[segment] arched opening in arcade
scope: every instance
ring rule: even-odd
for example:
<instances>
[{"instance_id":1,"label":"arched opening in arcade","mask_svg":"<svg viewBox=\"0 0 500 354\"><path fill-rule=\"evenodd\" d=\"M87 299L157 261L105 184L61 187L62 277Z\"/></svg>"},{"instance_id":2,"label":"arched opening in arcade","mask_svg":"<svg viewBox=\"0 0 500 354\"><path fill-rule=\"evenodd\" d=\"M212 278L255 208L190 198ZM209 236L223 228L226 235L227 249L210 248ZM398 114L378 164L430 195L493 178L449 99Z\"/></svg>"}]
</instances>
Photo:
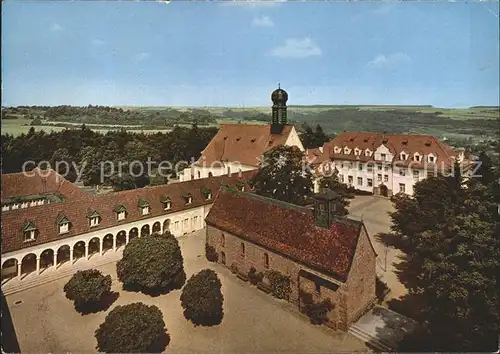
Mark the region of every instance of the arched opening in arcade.
<instances>
[{"instance_id":1,"label":"arched opening in arcade","mask_svg":"<svg viewBox=\"0 0 500 354\"><path fill-rule=\"evenodd\" d=\"M152 233L155 234L155 233L160 234L161 232L161 223L159 222L155 222L153 225L152 229Z\"/></svg>"},{"instance_id":2,"label":"arched opening in arcade","mask_svg":"<svg viewBox=\"0 0 500 354\"><path fill-rule=\"evenodd\" d=\"M384 197L388 197L388 187L386 185L382 184L381 184L379 188L380 188L380 195Z\"/></svg>"},{"instance_id":3,"label":"arched opening in arcade","mask_svg":"<svg viewBox=\"0 0 500 354\"><path fill-rule=\"evenodd\" d=\"M73 248L73 260L75 260L86 257L85 256L85 243L84 241L80 241L76 243Z\"/></svg>"},{"instance_id":4,"label":"arched opening in arcade","mask_svg":"<svg viewBox=\"0 0 500 354\"><path fill-rule=\"evenodd\" d=\"M54 264L54 250L50 249L46 249L41 253L40 258L40 271L41 273L51 266L55 265Z\"/></svg>"},{"instance_id":5,"label":"arched opening in arcade","mask_svg":"<svg viewBox=\"0 0 500 354\"><path fill-rule=\"evenodd\" d=\"M112 249L113 247L113 240L114 236L111 234L106 234L103 239L103 254Z\"/></svg>"},{"instance_id":6,"label":"arched opening in arcade","mask_svg":"<svg viewBox=\"0 0 500 354\"><path fill-rule=\"evenodd\" d=\"M17 276L17 266L18 262L16 258L11 258L2 263L1 275L2 283L4 280L8 281L8 280Z\"/></svg>"},{"instance_id":7,"label":"arched opening in arcade","mask_svg":"<svg viewBox=\"0 0 500 354\"><path fill-rule=\"evenodd\" d=\"M64 245L59 248L57 252L57 263L58 265L61 264L68 262L70 259L70 249L69 245Z\"/></svg>"},{"instance_id":8,"label":"arched opening in arcade","mask_svg":"<svg viewBox=\"0 0 500 354\"><path fill-rule=\"evenodd\" d=\"M163 233L168 232L166 231L170 232L170 219L166 219L163 223Z\"/></svg>"},{"instance_id":9,"label":"arched opening in arcade","mask_svg":"<svg viewBox=\"0 0 500 354\"><path fill-rule=\"evenodd\" d=\"M100 239L97 237L93 237L89 242L89 258L95 254L98 254L100 250Z\"/></svg>"},{"instance_id":10,"label":"arched opening in arcade","mask_svg":"<svg viewBox=\"0 0 500 354\"><path fill-rule=\"evenodd\" d=\"M25 276L35 271L36 271L36 266L37 258L35 254L31 253L30 253L23 258L21 264L21 274Z\"/></svg>"},{"instance_id":11,"label":"arched opening in arcade","mask_svg":"<svg viewBox=\"0 0 500 354\"><path fill-rule=\"evenodd\" d=\"M150 235L150 229L149 225L145 224L147 225L142 226L141 231L141 237L145 236Z\"/></svg>"},{"instance_id":12,"label":"arched opening in arcade","mask_svg":"<svg viewBox=\"0 0 500 354\"><path fill-rule=\"evenodd\" d=\"M119 232L116 237L116 247L118 248L125 245L126 243L126 231L123 230Z\"/></svg>"},{"instance_id":13,"label":"arched opening in arcade","mask_svg":"<svg viewBox=\"0 0 500 354\"><path fill-rule=\"evenodd\" d=\"M133 239L137 238L138 234L138 228L135 227L131 229L129 233L129 243Z\"/></svg>"}]
</instances>

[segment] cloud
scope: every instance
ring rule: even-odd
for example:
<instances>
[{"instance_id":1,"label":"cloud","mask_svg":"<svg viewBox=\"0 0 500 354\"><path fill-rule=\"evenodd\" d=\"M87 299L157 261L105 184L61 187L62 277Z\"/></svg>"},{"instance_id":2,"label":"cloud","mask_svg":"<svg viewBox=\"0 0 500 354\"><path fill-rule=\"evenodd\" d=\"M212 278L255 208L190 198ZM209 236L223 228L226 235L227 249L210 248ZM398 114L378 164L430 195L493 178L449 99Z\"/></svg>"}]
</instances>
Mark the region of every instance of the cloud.
<instances>
[{"instance_id":1,"label":"cloud","mask_svg":"<svg viewBox=\"0 0 500 354\"><path fill-rule=\"evenodd\" d=\"M387 55L388 56L381 54L377 55L376 57L367 64L367 66L372 67L382 67L393 66L393 65L405 63L410 61L410 57L407 54L399 52L395 53Z\"/></svg>"},{"instance_id":2,"label":"cloud","mask_svg":"<svg viewBox=\"0 0 500 354\"><path fill-rule=\"evenodd\" d=\"M63 29L64 28L60 25L56 23L54 23L50 26L50 30L55 32L58 31L62 31Z\"/></svg>"},{"instance_id":3,"label":"cloud","mask_svg":"<svg viewBox=\"0 0 500 354\"><path fill-rule=\"evenodd\" d=\"M271 56L294 58L302 58L312 56L318 56L322 54L322 49L309 38L307 37L302 39L287 39L284 45L274 48L271 52Z\"/></svg>"},{"instance_id":4,"label":"cloud","mask_svg":"<svg viewBox=\"0 0 500 354\"><path fill-rule=\"evenodd\" d=\"M286 0L225 0L221 2L222 7L223 6L242 6L250 8L261 7L275 7L281 5L281 3L288 1Z\"/></svg>"},{"instance_id":5,"label":"cloud","mask_svg":"<svg viewBox=\"0 0 500 354\"><path fill-rule=\"evenodd\" d=\"M91 44L94 45L98 46L100 45L104 45L106 42L105 41L98 38L95 38L91 40Z\"/></svg>"},{"instance_id":6,"label":"cloud","mask_svg":"<svg viewBox=\"0 0 500 354\"><path fill-rule=\"evenodd\" d=\"M138 54L137 54L135 58L138 61L142 61L148 59L151 55L151 54L147 52L143 52Z\"/></svg>"},{"instance_id":7,"label":"cloud","mask_svg":"<svg viewBox=\"0 0 500 354\"><path fill-rule=\"evenodd\" d=\"M258 27L272 27L274 26L274 22L272 20L269 16L262 16L258 17L255 17L252 22L252 25Z\"/></svg>"}]
</instances>

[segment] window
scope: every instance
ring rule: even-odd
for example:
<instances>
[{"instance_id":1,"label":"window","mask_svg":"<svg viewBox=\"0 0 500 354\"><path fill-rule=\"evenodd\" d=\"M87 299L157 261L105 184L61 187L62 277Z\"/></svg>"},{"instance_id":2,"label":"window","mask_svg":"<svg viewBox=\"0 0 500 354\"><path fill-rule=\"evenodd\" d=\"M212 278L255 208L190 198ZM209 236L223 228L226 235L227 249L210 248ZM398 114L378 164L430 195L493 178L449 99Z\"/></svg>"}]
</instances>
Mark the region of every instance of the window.
<instances>
[{"instance_id":1,"label":"window","mask_svg":"<svg viewBox=\"0 0 500 354\"><path fill-rule=\"evenodd\" d=\"M186 200L187 200L186 203L187 204L191 204L192 202L192 196L188 196Z\"/></svg>"},{"instance_id":2,"label":"window","mask_svg":"<svg viewBox=\"0 0 500 354\"><path fill-rule=\"evenodd\" d=\"M213 177L213 173L212 172L208 172L208 177Z\"/></svg>"},{"instance_id":3,"label":"window","mask_svg":"<svg viewBox=\"0 0 500 354\"><path fill-rule=\"evenodd\" d=\"M386 165L385 164L384 169L386 172L389 171L389 167L391 166L387 165Z\"/></svg>"},{"instance_id":4,"label":"window","mask_svg":"<svg viewBox=\"0 0 500 354\"><path fill-rule=\"evenodd\" d=\"M434 163L434 159L435 161L434 156L428 156L428 160L430 163Z\"/></svg>"},{"instance_id":5,"label":"window","mask_svg":"<svg viewBox=\"0 0 500 354\"><path fill-rule=\"evenodd\" d=\"M99 217L98 216L90 218L90 225L91 227L99 225Z\"/></svg>"},{"instance_id":6,"label":"window","mask_svg":"<svg viewBox=\"0 0 500 354\"><path fill-rule=\"evenodd\" d=\"M382 181L382 176L383 175L379 174L377 176L377 181L380 181L378 182Z\"/></svg>"},{"instance_id":7,"label":"window","mask_svg":"<svg viewBox=\"0 0 500 354\"><path fill-rule=\"evenodd\" d=\"M59 232L60 234L69 232L69 223L63 223L61 224L60 224L59 228Z\"/></svg>"},{"instance_id":8,"label":"window","mask_svg":"<svg viewBox=\"0 0 500 354\"><path fill-rule=\"evenodd\" d=\"M145 206L141 208L141 211L142 215L148 215L150 212L149 206Z\"/></svg>"},{"instance_id":9,"label":"window","mask_svg":"<svg viewBox=\"0 0 500 354\"><path fill-rule=\"evenodd\" d=\"M348 176L348 183L351 184L353 183L353 176Z\"/></svg>"},{"instance_id":10,"label":"window","mask_svg":"<svg viewBox=\"0 0 500 354\"><path fill-rule=\"evenodd\" d=\"M124 220L126 216L126 215L125 211L121 211L117 213L117 219L120 220Z\"/></svg>"},{"instance_id":11,"label":"window","mask_svg":"<svg viewBox=\"0 0 500 354\"><path fill-rule=\"evenodd\" d=\"M224 252L221 252L221 262L224 266L226 263L226 256Z\"/></svg>"},{"instance_id":12,"label":"window","mask_svg":"<svg viewBox=\"0 0 500 354\"><path fill-rule=\"evenodd\" d=\"M264 253L264 265L265 269L269 269L269 257L267 253Z\"/></svg>"},{"instance_id":13,"label":"window","mask_svg":"<svg viewBox=\"0 0 500 354\"><path fill-rule=\"evenodd\" d=\"M374 186L373 185L373 180L369 178L368 180L367 178L367 185L370 187Z\"/></svg>"},{"instance_id":14,"label":"window","mask_svg":"<svg viewBox=\"0 0 500 354\"><path fill-rule=\"evenodd\" d=\"M165 202L164 203L164 210L170 210L171 208L171 202L169 201Z\"/></svg>"},{"instance_id":15,"label":"window","mask_svg":"<svg viewBox=\"0 0 500 354\"><path fill-rule=\"evenodd\" d=\"M198 175L198 179L202 178L201 177L201 173L199 170L197 173Z\"/></svg>"},{"instance_id":16,"label":"window","mask_svg":"<svg viewBox=\"0 0 500 354\"><path fill-rule=\"evenodd\" d=\"M407 159L407 155L403 153L401 153L401 158L402 160L406 160Z\"/></svg>"},{"instance_id":17,"label":"window","mask_svg":"<svg viewBox=\"0 0 500 354\"><path fill-rule=\"evenodd\" d=\"M11 208L7 205L3 205L5 206L2 206L2 211L7 211Z\"/></svg>"},{"instance_id":18,"label":"window","mask_svg":"<svg viewBox=\"0 0 500 354\"><path fill-rule=\"evenodd\" d=\"M378 164L380 165L377 165L377 169L380 170L382 170L382 165Z\"/></svg>"},{"instance_id":19,"label":"window","mask_svg":"<svg viewBox=\"0 0 500 354\"><path fill-rule=\"evenodd\" d=\"M174 224L175 229L178 230L179 228L179 221L176 221Z\"/></svg>"},{"instance_id":20,"label":"window","mask_svg":"<svg viewBox=\"0 0 500 354\"><path fill-rule=\"evenodd\" d=\"M357 180L357 184L361 186L362 186L363 182L363 181L362 177L358 177Z\"/></svg>"},{"instance_id":21,"label":"window","mask_svg":"<svg viewBox=\"0 0 500 354\"><path fill-rule=\"evenodd\" d=\"M16 203L12 205L12 210L18 209L19 208L19 204Z\"/></svg>"},{"instance_id":22,"label":"window","mask_svg":"<svg viewBox=\"0 0 500 354\"><path fill-rule=\"evenodd\" d=\"M188 222L189 224L189 220L187 217L185 220L184 218L183 224L183 228L186 229L187 229L189 225Z\"/></svg>"},{"instance_id":23,"label":"window","mask_svg":"<svg viewBox=\"0 0 500 354\"><path fill-rule=\"evenodd\" d=\"M367 164L367 171L369 172L373 172L373 168L372 164Z\"/></svg>"},{"instance_id":24,"label":"window","mask_svg":"<svg viewBox=\"0 0 500 354\"><path fill-rule=\"evenodd\" d=\"M342 183L344 183L344 175L340 174L339 173L339 178Z\"/></svg>"},{"instance_id":25,"label":"window","mask_svg":"<svg viewBox=\"0 0 500 354\"><path fill-rule=\"evenodd\" d=\"M399 192L404 193L405 193L405 184L401 183L399 185Z\"/></svg>"},{"instance_id":26,"label":"window","mask_svg":"<svg viewBox=\"0 0 500 354\"><path fill-rule=\"evenodd\" d=\"M361 172L363 169L363 164L362 163L358 163L358 168Z\"/></svg>"},{"instance_id":27,"label":"window","mask_svg":"<svg viewBox=\"0 0 500 354\"><path fill-rule=\"evenodd\" d=\"M24 240L25 242L34 241L35 239L35 230L29 230L24 233Z\"/></svg>"},{"instance_id":28,"label":"window","mask_svg":"<svg viewBox=\"0 0 500 354\"><path fill-rule=\"evenodd\" d=\"M407 171L403 168L400 168L399 173L400 176L405 176L406 172Z\"/></svg>"},{"instance_id":29,"label":"window","mask_svg":"<svg viewBox=\"0 0 500 354\"><path fill-rule=\"evenodd\" d=\"M241 256L244 257L245 257L245 244L243 243L242 242L240 246Z\"/></svg>"},{"instance_id":30,"label":"window","mask_svg":"<svg viewBox=\"0 0 500 354\"><path fill-rule=\"evenodd\" d=\"M320 295L321 291L321 286L319 282L315 282L315 289L317 294Z\"/></svg>"},{"instance_id":31,"label":"window","mask_svg":"<svg viewBox=\"0 0 500 354\"><path fill-rule=\"evenodd\" d=\"M28 202L24 202L21 204L21 208L27 208L29 206ZM31 203L33 204L33 202ZM31 205L33 206L35 205Z\"/></svg>"},{"instance_id":32,"label":"window","mask_svg":"<svg viewBox=\"0 0 500 354\"><path fill-rule=\"evenodd\" d=\"M419 162L420 162L420 156L417 154L415 154L414 157L414 161Z\"/></svg>"},{"instance_id":33,"label":"window","mask_svg":"<svg viewBox=\"0 0 500 354\"><path fill-rule=\"evenodd\" d=\"M388 182L389 180L389 176L388 175L384 175L384 182Z\"/></svg>"},{"instance_id":34,"label":"window","mask_svg":"<svg viewBox=\"0 0 500 354\"><path fill-rule=\"evenodd\" d=\"M419 170L413 170L413 175L414 179L417 179L418 180L420 176Z\"/></svg>"},{"instance_id":35,"label":"window","mask_svg":"<svg viewBox=\"0 0 500 354\"><path fill-rule=\"evenodd\" d=\"M221 235L221 246L224 247L225 247L225 236L223 232Z\"/></svg>"},{"instance_id":36,"label":"window","mask_svg":"<svg viewBox=\"0 0 500 354\"><path fill-rule=\"evenodd\" d=\"M344 163L341 163L341 168L344 168Z\"/></svg>"},{"instance_id":37,"label":"window","mask_svg":"<svg viewBox=\"0 0 500 354\"><path fill-rule=\"evenodd\" d=\"M380 157L381 155L381 160L384 161L386 161L386 154L381 154Z\"/></svg>"}]
</instances>

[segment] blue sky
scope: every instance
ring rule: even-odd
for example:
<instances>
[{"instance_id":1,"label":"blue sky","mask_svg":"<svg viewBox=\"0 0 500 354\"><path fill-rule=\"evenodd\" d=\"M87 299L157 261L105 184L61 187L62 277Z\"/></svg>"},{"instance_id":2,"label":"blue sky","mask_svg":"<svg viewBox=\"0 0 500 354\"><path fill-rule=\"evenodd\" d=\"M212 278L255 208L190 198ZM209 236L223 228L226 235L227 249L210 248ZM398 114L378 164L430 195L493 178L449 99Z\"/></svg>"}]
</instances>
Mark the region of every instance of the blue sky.
<instances>
[{"instance_id":1,"label":"blue sky","mask_svg":"<svg viewBox=\"0 0 500 354\"><path fill-rule=\"evenodd\" d=\"M173 1L169 3L149 1L129 1L24 2L10 0L2 3L2 105L144 105L153 106L270 106L270 93L279 83L289 92L289 104L430 104L440 107L461 107L499 104L499 4L492 2L322 2L307 3L277 2L241 3Z\"/></svg>"}]
</instances>

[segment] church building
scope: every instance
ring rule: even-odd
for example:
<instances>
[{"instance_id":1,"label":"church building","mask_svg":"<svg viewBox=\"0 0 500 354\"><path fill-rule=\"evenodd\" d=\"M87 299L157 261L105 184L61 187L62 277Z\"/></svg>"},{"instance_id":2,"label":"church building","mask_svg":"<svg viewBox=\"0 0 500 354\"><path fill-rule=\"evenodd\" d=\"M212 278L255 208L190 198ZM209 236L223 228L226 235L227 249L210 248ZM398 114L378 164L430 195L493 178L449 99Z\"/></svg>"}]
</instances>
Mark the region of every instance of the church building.
<instances>
[{"instance_id":1,"label":"church building","mask_svg":"<svg viewBox=\"0 0 500 354\"><path fill-rule=\"evenodd\" d=\"M221 124L220 129L211 141L202 152L200 158L192 165L181 172L179 177L181 182L191 180L242 172L257 169L264 153L277 146L297 146L302 152L304 149L295 127L287 122L287 105L288 95L285 90L278 88L270 95L273 103L271 124L264 125L260 124Z\"/></svg>"},{"instance_id":2,"label":"church building","mask_svg":"<svg viewBox=\"0 0 500 354\"><path fill-rule=\"evenodd\" d=\"M205 221L207 225L206 236L207 244L215 249L218 256L218 262L230 268L240 279L249 280L251 273L263 275L258 287L267 292L272 288L271 274L278 271L289 283L289 292L282 297L292 303L300 310L305 306L303 294L308 294L316 304L329 299L334 308L327 313L329 327L346 331L350 325L371 308L376 298L375 286L376 282L376 254L363 222L335 216L336 195L333 191L327 190L315 195L314 210L253 194L222 187Z\"/></svg>"}]
</instances>

